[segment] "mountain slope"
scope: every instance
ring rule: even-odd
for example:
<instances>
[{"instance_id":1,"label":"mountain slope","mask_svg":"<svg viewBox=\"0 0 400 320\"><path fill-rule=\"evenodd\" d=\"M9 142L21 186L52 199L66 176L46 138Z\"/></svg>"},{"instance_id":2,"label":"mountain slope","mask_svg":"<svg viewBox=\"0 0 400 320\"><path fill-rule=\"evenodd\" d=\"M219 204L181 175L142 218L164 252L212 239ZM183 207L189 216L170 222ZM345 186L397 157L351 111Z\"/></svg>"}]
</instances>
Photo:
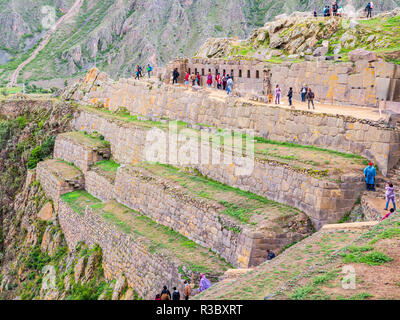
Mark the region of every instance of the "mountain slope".
<instances>
[{"instance_id":1,"label":"mountain slope","mask_svg":"<svg viewBox=\"0 0 400 320\"><path fill-rule=\"evenodd\" d=\"M78 13L75 17L62 24L39 55L22 70L18 82L58 78L68 78L82 74L96 63L98 67L115 78L132 74L136 64L150 62L161 66L176 56L191 56L208 37L247 37L252 29L262 26L267 21L279 14L316 9L320 11L324 2L320 0L291 0L283 2L276 0L108 0L101 1L85 0ZM46 5L53 5L58 19L74 4L73 0L41 1L23 0L0 1L0 20L4 26L0 32L0 84L8 83L12 73L20 63L28 58L44 35L41 23L43 18L42 7ZM375 11L392 9L400 4L400 0L385 0L376 4ZM364 1L354 0L353 4L358 8L364 6Z\"/></svg>"}]
</instances>

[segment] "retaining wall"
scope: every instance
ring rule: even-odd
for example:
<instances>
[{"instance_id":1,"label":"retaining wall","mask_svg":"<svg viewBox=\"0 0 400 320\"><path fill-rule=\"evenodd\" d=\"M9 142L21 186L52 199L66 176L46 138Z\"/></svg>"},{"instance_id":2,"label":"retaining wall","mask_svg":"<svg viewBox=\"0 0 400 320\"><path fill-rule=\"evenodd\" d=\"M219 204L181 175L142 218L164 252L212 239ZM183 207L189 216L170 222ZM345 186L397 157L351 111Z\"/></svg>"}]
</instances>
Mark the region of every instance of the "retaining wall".
<instances>
[{"instance_id":1,"label":"retaining wall","mask_svg":"<svg viewBox=\"0 0 400 320\"><path fill-rule=\"evenodd\" d=\"M122 79L117 82L104 80L96 83L96 77L88 75L87 80L91 90L85 95L76 91L73 97L93 104L100 103L111 110L115 110L121 106L126 107L133 115L142 115L150 117L164 117L194 123L202 123L221 128L240 130L249 129L253 130L255 135L278 141L285 141L308 145L312 145L335 150L363 155L370 160L375 160L384 175L397 163L400 157L400 130L393 128L390 124L383 122L359 119L347 116L309 112L262 105L243 101L233 97L214 97L205 91L194 91L179 87L157 83L142 82L131 79Z\"/></svg>"},{"instance_id":2,"label":"retaining wall","mask_svg":"<svg viewBox=\"0 0 400 320\"><path fill-rule=\"evenodd\" d=\"M69 248L73 248L81 241L85 242L88 246L92 247L97 244L102 248L103 254L103 265L105 276L109 279L115 279L121 274L125 275L129 286L133 288L140 296L146 299L154 299L155 294L159 292L165 284L170 288L176 286L180 292L183 292L183 282L178 271L179 263L160 253L153 254L149 252L139 237L135 238L120 231L115 227L106 222L89 208L87 208L83 216L75 212L66 204L60 199L58 214L60 225L61 226Z\"/></svg>"},{"instance_id":3,"label":"retaining wall","mask_svg":"<svg viewBox=\"0 0 400 320\"><path fill-rule=\"evenodd\" d=\"M310 217L317 229L324 224L338 221L346 212L350 211L363 189L362 175L343 174L340 182L329 181L311 176L292 167L274 162L263 161L255 159L254 168L250 175L240 176L236 174L236 168L240 167L241 158L234 158L234 163L214 165L208 164L194 164L189 166L197 169L203 174L213 179L241 189L250 191L273 200L293 206L303 211ZM85 111L81 111L73 121L73 127L77 130L85 130L89 132L97 131L104 136L106 140L110 142L113 157L116 162L123 164L135 164L146 159L146 136L149 129L135 125L112 120L98 114Z\"/></svg>"}]
</instances>

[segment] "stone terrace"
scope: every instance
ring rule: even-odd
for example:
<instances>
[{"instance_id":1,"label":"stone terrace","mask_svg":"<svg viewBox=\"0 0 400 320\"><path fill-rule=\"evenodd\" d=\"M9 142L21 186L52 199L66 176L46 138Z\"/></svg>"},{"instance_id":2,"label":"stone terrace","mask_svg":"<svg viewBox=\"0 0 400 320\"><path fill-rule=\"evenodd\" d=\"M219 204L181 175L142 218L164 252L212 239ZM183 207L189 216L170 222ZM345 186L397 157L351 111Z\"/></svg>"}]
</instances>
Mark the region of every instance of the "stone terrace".
<instances>
[{"instance_id":1,"label":"stone terrace","mask_svg":"<svg viewBox=\"0 0 400 320\"><path fill-rule=\"evenodd\" d=\"M54 158L64 159L65 161L72 162L84 172L88 171L90 165L105 159L110 159L110 149L108 143L95 136L91 136L82 132L71 132L69 133L64 133L57 136L56 139L54 154Z\"/></svg>"},{"instance_id":2,"label":"stone terrace","mask_svg":"<svg viewBox=\"0 0 400 320\"><path fill-rule=\"evenodd\" d=\"M255 135L278 141L284 141L317 146L340 151L360 154L371 160L375 160L384 175L397 163L400 156L400 132L387 121L375 121L334 114L334 108L331 114L320 114L306 111L292 110L256 103L233 97L215 97L207 90L191 90L178 86L166 85L152 81L138 81L131 79L121 79L115 82L111 80L104 74L93 69L83 82L77 84L66 93L65 97L96 105L100 104L111 110L115 110L120 107L125 107L132 115L143 115L149 117L163 117L194 123L203 123L220 128L227 128L243 130L249 129L253 130Z\"/></svg>"},{"instance_id":3,"label":"stone terrace","mask_svg":"<svg viewBox=\"0 0 400 320\"><path fill-rule=\"evenodd\" d=\"M62 160L48 160L38 163L36 171L36 175L42 186L45 192L47 197L51 198L57 208L58 201L61 195L79 189L83 189L84 185L84 177L81 171L77 168L69 164Z\"/></svg>"},{"instance_id":4,"label":"stone terrace","mask_svg":"<svg viewBox=\"0 0 400 320\"><path fill-rule=\"evenodd\" d=\"M365 164L364 160L359 156L294 144L287 144L260 138L256 138L254 142L255 159L238 156L233 157L233 163L226 165L222 160L219 165L211 162L187 163L181 166L197 169L204 175L221 182L243 190L247 190L270 199L296 207L303 211L310 217L317 228L325 223L338 221L346 212L350 211L362 191L362 170ZM168 122L139 121L138 117L123 113L112 113L105 109L98 109L87 107L81 107L73 122L73 127L77 130L84 130L90 133L96 131L103 135L110 144L113 157L119 164L135 164L147 160L148 140L149 132L157 130L157 141L164 145L158 145L157 150L163 149L168 150ZM201 132L193 128L200 128L205 140L209 138L223 136L218 130L203 125L191 125L193 129L188 129L186 124L178 123L178 130L185 128L185 135L199 137ZM249 175L238 175L239 170L244 167L243 160L250 161L254 164L254 169ZM220 149L220 145L212 145L213 152ZM200 146L199 154L203 153ZM166 161L159 158L159 162Z\"/></svg>"},{"instance_id":5,"label":"stone terrace","mask_svg":"<svg viewBox=\"0 0 400 320\"><path fill-rule=\"evenodd\" d=\"M107 278L116 278L119 274L124 274L130 286L142 297L146 299L153 299L156 292L164 285L171 287L176 286L183 293L183 281L185 277L190 277L193 271L197 280L200 272L205 272L211 280L215 281L229 266L226 262L204 248L184 237L156 223L134 211L114 201L102 202L84 191L77 191L62 195L60 202L59 220L69 247L74 247L82 240L90 246L97 244L103 249L103 267Z\"/></svg>"},{"instance_id":6,"label":"stone terrace","mask_svg":"<svg viewBox=\"0 0 400 320\"><path fill-rule=\"evenodd\" d=\"M311 225L305 215L296 209L270 201L256 195L232 188L194 174L187 174L173 167L142 163L139 167L125 167L118 170L115 184L114 195L116 200L147 215L153 220L169 227L200 244L210 248L236 266L245 267L256 265L266 260L266 249L270 248L280 252L282 248L307 236L312 230Z\"/></svg>"}]
</instances>

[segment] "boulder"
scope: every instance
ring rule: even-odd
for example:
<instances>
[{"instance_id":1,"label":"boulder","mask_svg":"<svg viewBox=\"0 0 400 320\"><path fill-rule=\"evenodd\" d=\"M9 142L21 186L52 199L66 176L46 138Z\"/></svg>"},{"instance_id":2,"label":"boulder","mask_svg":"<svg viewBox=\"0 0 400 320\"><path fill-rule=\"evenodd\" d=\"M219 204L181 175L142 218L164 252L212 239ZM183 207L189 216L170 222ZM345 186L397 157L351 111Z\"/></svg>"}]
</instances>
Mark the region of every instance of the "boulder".
<instances>
[{"instance_id":1,"label":"boulder","mask_svg":"<svg viewBox=\"0 0 400 320\"><path fill-rule=\"evenodd\" d=\"M328 52L328 47L327 47L321 46L323 47L318 47L318 48L314 50L313 55L314 57L325 56Z\"/></svg>"},{"instance_id":2,"label":"boulder","mask_svg":"<svg viewBox=\"0 0 400 320\"><path fill-rule=\"evenodd\" d=\"M368 61L368 62L377 60L377 58L374 52L368 51L364 49L356 49L350 52L349 52L348 56L349 60L353 62L361 60L365 60Z\"/></svg>"},{"instance_id":3,"label":"boulder","mask_svg":"<svg viewBox=\"0 0 400 320\"><path fill-rule=\"evenodd\" d=\"M39 212L37 216L40 220L45 221L49 221L53 220L54 216L53 215L53 208L51 203L49 202L47 202L42 208Z\"/></svg>"}]
</instances>

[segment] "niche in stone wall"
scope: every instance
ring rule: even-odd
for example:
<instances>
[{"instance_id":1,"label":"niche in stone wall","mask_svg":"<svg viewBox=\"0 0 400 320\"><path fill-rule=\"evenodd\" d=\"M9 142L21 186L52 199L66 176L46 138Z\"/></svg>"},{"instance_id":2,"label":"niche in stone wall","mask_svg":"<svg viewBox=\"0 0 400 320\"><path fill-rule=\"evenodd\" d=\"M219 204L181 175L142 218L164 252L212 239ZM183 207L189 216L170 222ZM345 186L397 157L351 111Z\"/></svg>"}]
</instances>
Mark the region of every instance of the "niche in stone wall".
<instances>
[{"instance_id":1,"label":"niche in stone wall","mask_svg":"<svg viewBox=\"0 0 400 320\"><path fill-rule=\"evenodd\" d=\"M202 76L206 75L205 74L205 71L203 67L202 69Z\"/></svg>"},{"instance_id":2,"label":"niche in stone wall","mask_svg":"<svg viewBox=\"0 0 400 320\"><path fill-rule=\"evenodd\" d=\"M258 80L260 76L259 75L259 70L256 70L256 77Z\"/></svg>"},{"instance_id":3,"label":"niche in stone wall","mask_svg":"<svg viewBox=\"0 0 400 320\"><path fill-rule=\"evenodd\" d=\"M239 78L243 77L242 76L242 70L239 70Z\"/></svg>"},{"instance_id":4,"label":"niche in stone wall","mask_svg":"<svg viewBox=\"0 0 400 320\"><path fill-rule=\"evenodd\" d=\"M250 70L247 70L247 78L250 78L251 76Z\"/></svg>"}]
</instances>

